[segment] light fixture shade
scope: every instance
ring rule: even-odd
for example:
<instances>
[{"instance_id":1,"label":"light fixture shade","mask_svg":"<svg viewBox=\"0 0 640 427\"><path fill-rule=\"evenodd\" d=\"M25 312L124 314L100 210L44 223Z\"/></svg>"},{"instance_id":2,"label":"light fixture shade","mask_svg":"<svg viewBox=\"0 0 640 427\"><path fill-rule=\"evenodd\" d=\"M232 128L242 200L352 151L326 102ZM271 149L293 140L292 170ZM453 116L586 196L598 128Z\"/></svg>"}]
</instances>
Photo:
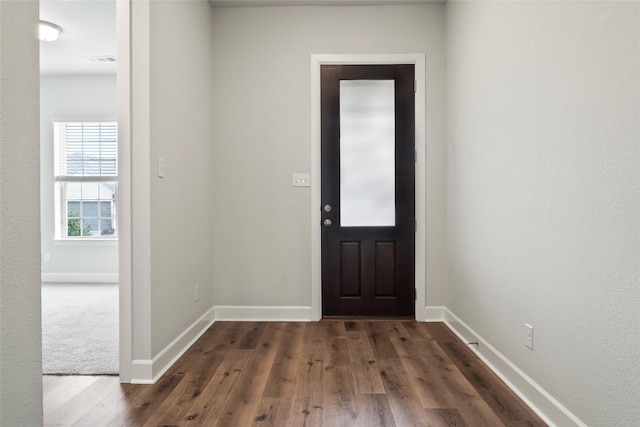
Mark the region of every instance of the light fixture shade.
<instances>
[{"instance_id":1,"label":"light fixture shade","mask_svg":"<svg viewBox=\"0 0 640 427\"><path fill-rule=\"evenodd\" d=\"M40 20L39 23L39 39L42 41L55 41L58 37L61 32L62 32L62 28L59 26L50 22Z\"/></svg>"}]
</instances>

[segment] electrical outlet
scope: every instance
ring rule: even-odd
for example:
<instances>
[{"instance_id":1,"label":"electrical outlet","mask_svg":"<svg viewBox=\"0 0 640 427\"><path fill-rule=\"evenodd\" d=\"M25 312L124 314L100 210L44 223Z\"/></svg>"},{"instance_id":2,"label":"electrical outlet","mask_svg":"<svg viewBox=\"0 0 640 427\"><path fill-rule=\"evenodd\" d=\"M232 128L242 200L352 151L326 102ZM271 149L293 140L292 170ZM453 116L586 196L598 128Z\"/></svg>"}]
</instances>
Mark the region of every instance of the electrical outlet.
<instances>
[{"instance_id":1,"label":"electrical outlet","mask_svg":"<svg viewBox=\"0 0 640 427\"><path fill-rule=\"evenodd\" d=\"M525 340L525 346L530 349L533 350L533 326L529 325L530 324L525 324L525 335L526 333Z\"/></svg>"},{"instance_id":2,"label":"electrical outlet","mask_svg":"<svg viewBox=\"0 0 640 427\"><path fill-rule=\"evenodd\" d=\"M199 285L195 285L194 290L194 302L197 302L199 299Z\"/></svg>"},{"instance_id":3,"label":"electrical outlet","mask_svg":"<svg viewBox=\"0 0 640 427\"><path fill-rule=\"evenodd\" d=\"M50 262L51 260L50 253L46 252L45 254L44 252L44 262Z\"/></svg>"}]
</instances>

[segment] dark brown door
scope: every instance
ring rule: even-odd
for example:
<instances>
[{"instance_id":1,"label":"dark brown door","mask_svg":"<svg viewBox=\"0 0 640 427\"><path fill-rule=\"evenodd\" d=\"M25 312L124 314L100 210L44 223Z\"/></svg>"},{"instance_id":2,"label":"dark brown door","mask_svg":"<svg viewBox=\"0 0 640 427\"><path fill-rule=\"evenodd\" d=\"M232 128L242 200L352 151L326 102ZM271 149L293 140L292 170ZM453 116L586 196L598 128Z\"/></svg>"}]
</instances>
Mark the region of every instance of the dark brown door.
<instances>
[{"instance_id":1,"label":"dark brown door","mask_svg":"<svg viewBox=\"0 0 640 427\"><path fill-rule=\"evenodd\" d=\"M321 67L321 132L322 264L322 306L324 316L414 316L415 162L415 142L414 65L326 65Z\"/></svg>"}]
</instances>

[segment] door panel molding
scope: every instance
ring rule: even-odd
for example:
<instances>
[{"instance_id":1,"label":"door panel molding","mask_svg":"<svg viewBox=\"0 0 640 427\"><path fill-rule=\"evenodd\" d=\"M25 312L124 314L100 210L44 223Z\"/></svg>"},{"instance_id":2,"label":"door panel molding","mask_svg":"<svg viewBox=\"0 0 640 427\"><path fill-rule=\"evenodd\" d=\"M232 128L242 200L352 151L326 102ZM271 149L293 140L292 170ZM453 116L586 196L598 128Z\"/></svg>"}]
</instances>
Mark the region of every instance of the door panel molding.
<instances>
[{"instance_id":1,"label":"door panel molding","mask_svg":"<svg viewBox=\"0 0 640 427\"><path fill-rule=\"evenodd\" d=\"M311 314L312 320L321 320L322 314L321 216L321 126L320 103L320 66L325 65L373 65L396 64L414 64L417 86L415 96L415 147L416 151L415 178L415 212L417 224L417 230L415 234L415 279L416 293L415 312L416 320L423 321L427 319L425 295L426 263L426 157L426 127L425 54L323 54L311 56L311 200Z\"/></svg>"}]
</instances>

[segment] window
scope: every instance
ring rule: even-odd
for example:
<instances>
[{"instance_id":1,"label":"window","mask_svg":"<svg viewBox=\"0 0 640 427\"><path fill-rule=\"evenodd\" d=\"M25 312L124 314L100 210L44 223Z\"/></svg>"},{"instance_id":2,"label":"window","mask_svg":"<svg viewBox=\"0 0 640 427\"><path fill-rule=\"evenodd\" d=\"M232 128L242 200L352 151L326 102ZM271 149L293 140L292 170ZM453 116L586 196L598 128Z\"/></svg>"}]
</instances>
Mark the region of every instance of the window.
<instances>
[{"instance_id":1,"label":"window","mask_svg":"<svg viewBox=\"0 0 640 427\"><path fill-rule=\"evenodd\" d=\"M88 239L111 238L117 237L116 222L117 160L117 124L113 122L55 122L54 127L54 142L56 211L56 238Z\"/></svg>"}]
</instances>

